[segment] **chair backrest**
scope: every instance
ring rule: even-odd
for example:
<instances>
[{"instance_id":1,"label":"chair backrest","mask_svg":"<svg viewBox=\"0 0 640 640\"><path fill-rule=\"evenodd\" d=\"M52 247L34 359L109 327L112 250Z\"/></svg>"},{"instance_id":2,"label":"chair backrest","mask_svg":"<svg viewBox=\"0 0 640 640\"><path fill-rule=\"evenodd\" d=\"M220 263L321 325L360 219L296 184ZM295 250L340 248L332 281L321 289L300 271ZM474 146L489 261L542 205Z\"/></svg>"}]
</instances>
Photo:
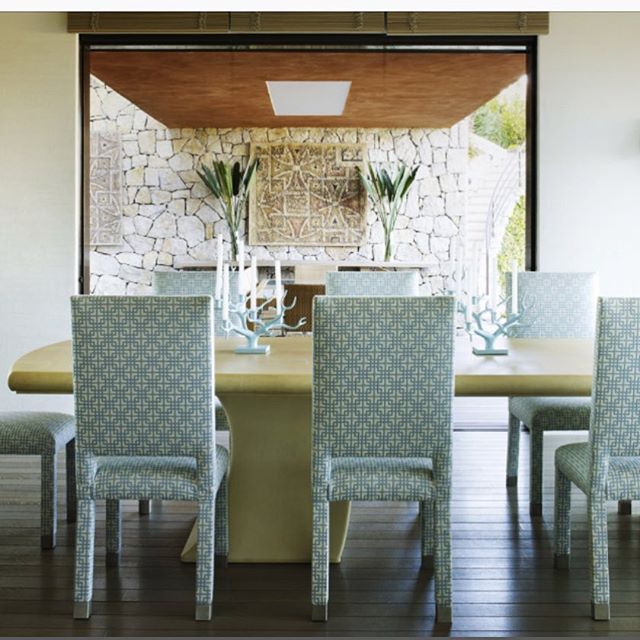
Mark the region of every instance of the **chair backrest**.
<instances>
[{"instance_id":1,"label":"chair backrest","mask_svg":"<svg viewBox=\"0 0 640 640\"><path fill-rule=\"evenodd\" d=\"M347 271L327 272L326 277L326 294L330 296L415 296L419 295L419 283L418 272L413 270L395 271Z\"/></svg>"},{"instance_id":2,"label":"chair backrest","mask_svg":"<svg viewBox=\"0 0 640 640\"><path fill-rule=\"evenodd\" d=\"M597 292L597 276L593 273L518 272L518 309L523 314L521 320L523 324L513 329L512 336L518 338L590 338L594 336ZM511 295L511 274L506 275L506 294Z\"/></svg>"},{"instance_id":3,"label":"chair backrest","mask_svg":"<svg viewBox=\"0 0 640 640\"><path fill-rule=\"evenodd\" d=\"M216 271L154 271L152 277L152 285L154 294L164 296L198 296L207 295L214 296L215 292L215 285Z\"/></svg>"},{"instance_id":4,"label":"chair backrest","mask_svg":"<svg viewBox=\"0 0 640 640\"><path fill-rule=\"evenodd\" d=\"M152 283L154 295L163 296L201 296L206 295L215 296L216 271L154 271ZM214 336L221 337L226 335L221 322L221 314L214 314ZM237 272L230 272L230 287L232 292L237 285Z\"/></svg>"},{"instance_id":5,"label":"chair backrest","mask_svg":"<svg viewBox=\"0 0 640 640\"><path fill-rule=\"evenodd\" d=\"M77 296L72 298L73 367L78 453L87 456L190 456L206 462L214 449L214 407L211 297L99 296Z\"/></svg>"},{"instance_id":6,"label":"chair backrest","mask_svg":"<svg viewBox=\"0 0 640 640\"><path fill-rule=\"evenodd\" d=\"M590 434L596 472L593 476L594 481L605 470L607 456L640 456L640 298L599 298L598 305Z\"/></svg>"},{"instance_id":7,"label":"chair backrest","mask_svg":"<svg viewBox=\"0 0 640 640\"><path fill-rule=\"evenodd\" d=\"M318 461L332 457L431 457L441 473L447 473L450 462L454 345L454 299L450 297L339 297L317 296L314 301L313 366L313 441L314 469Z\"/></svg>"}]
</instances>

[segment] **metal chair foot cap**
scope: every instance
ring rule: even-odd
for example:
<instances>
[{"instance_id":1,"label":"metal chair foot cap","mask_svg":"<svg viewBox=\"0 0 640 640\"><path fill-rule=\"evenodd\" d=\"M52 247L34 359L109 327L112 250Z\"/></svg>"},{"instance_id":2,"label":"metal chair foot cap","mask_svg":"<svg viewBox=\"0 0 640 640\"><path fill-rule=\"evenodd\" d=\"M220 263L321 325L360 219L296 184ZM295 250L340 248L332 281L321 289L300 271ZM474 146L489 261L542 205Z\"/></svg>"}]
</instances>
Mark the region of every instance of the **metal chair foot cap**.
<instances>
[{"instance_id":1,"label":"metal chair foot cap","mask_svg":"<svg viewBox=\"0 0 640 640\"><path fill-rule=\"evenodd\" d=\"M618 501L618 515L632 515L632 501Z\"/></svg>"},{"instance_id":2,"label":"metal chair foot cap","mask_svg":"<svg viewBox=\"0 0 640 640\"><path fill-rule=\"evenodd\" d=\"M73 619L88 619L91 614L91 601L84 601L82 602L74 602L73 615Z\"/></svg>"},{"instance_id":3,"label":"metal chair foot cap","mask_svg":"<svg viewBox=\"0 0 640 640\"><path fill-rule=\"evenodd\" d=\"M53 534L47 535L41 535L41 549L47 550L55 548L56 544L56 540Z\"/></svg>"},{"instance_id":4,"label":"metal chair foot cap","mask_svg":"<svg viewBox=\"0 0 640 640\"><path fill-rule=\"evenodd\" d=\"M569 569L570 565L570 554L554 554L554 567L557 569L565 570Z\"/></svg>"},{"instance_id":5,"label":"metal chair foot cap","mask_svg":"<svg viewBox=\"0 0 640 640\"><path fill-rule=\"evenodd\" d=\"M139 515L149 515L151 507L150 506L150 500L140 500L139 503Z\"/></svg>"},{"instance_id":6,"label":"metal chair foot cap","mask_svg":"<svg viewBox=\"0 0 640 640\"><path fill-rule=\"evenodd\" d=\"M591 613L594 620L610 620L610 607L608 602L606 603L591 603Z\"/></svg>"},{"instance_id":7,"label":"metal chair foot cap","mask_svg":"<svg viewBox=\"0 0 640 640\"><path fill-rule=\"evenodd\" d=\"M106 566L119 566L120 556L119 552L115 552L107 551L106 554Z\"/></svg>"},{"instance_id":8,"label":"metal chair foot cap","mask_svg":"<svg viewBox=\"0 0 640 640\"><path fill-rule=\"evenodd\" d=\"M311 617L312 621L319 622L326 622L328 618L328 604L322 605L312 605L312 610Z\"/></svg>"},{"instance_id":9,"label":"metal chair foot cap","mask_svg":"<svg viewBox=\"0 0 640 640\"><path fill-rule=\"evenodd\" d=\"M212 607L211 603L207 604L197 604L195 612L195 619L198 621L207 621L211 620L212 614Z\"/></svg>"},{"instance_id":10,"label":"metal chair foot cap","mask_svg":"<svg viewBox=\"0 0 640 640\"><path fill-rule=\"evenodd\" d=\"M538 517L542 516L542 505L541 503L537 503L531 502L530 505L529 512L531 517Z\"/></svg>"},{"instance_id":11,"label":"metal chair foot cap","mask_svg":"<svg viewBox=\"0 0 640 640\"><path fill-rule=\"evenodd\" d=\"M516 476L507 476L506 479L506 486L509 487L513 487L517 486L518 482L518 477Z\"/></svg>"},{"instance_id":12,"label":"metal chair foot cap","mask_svg":"<svg viewBox=\"0 0 640 640\"><path fill-rule=\"evenodd\" d=\"M423 555L421 559L421 569L433 569L434 567L434 558L433 554L428 554L430 555Z\"/></svg>"},{"instance_id":13,"label":"metal chair foot cap","mask_svg":"<svg viewBox=\"0 0 640 640\"><path fill-rule=\"evenodd\" d=\"M446 606L440 605L436 602L436 622L439 624L451 624L452 620L452 610L451 606Z\"/></svg>"}]
</instances>

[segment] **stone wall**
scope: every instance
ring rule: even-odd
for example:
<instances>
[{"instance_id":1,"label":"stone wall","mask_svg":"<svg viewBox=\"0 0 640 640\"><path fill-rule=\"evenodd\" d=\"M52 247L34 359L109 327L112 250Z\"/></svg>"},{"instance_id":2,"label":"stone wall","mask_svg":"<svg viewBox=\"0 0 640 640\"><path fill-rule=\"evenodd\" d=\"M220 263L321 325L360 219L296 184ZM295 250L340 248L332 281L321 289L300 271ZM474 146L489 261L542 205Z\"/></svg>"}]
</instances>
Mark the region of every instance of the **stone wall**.
<instances>
[{"instance_id":1,"label":"stone wall","mask_svg":"<svg viewBox=\"0 0 640 640\"><path fill-rule=\"evenodd\" d=\"M199 164L213 159L241 159L249 156L251 142L365 143L369 161L392 163L396 160L421 166L404 214L399 217L394 239L396 261L424 262L422 289L425 294L441 290L448 282L463 233L467 186L468 124L466 120L449 129L312 129L308 128L270 129L168 129L94 77L91 89L91 129L118 129L122 140L124 181L123 240L120 246L95 246L91 253L91 292L98 294L149 294L154 269L173 269L176 260L211 261L215 259L215 236L222 232L228 252L228 237L225 223L212 207L213 203L195 171ZM384 250L382 226L373 212L368 211L368 242L360 247L338 248L310 247L248 246L248 253L262 259L342 261L346 260L382 260Z\"/></svg>"}]
</instances>

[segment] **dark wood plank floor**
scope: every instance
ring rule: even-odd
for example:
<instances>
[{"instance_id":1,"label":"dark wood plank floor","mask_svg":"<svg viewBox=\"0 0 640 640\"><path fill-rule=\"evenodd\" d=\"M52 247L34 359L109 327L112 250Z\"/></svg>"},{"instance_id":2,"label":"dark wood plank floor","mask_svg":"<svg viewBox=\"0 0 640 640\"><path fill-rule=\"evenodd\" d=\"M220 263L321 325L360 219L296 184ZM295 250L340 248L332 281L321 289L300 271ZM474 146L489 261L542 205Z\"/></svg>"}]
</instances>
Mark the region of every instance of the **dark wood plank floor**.
<instances>
[{"instance_id":1,"label":"dark wood plank floor","mask_svg":"<svg viewBox=\"0 0 640 640\"><path fill-rule=\"evenodd\" d=\"M62 504L58 549L40 553L38 521L39 476L35 458L0 457L0 635L194 635L207 636L242 635L396 636L411 635L637 635L640 631L640 515L618 516L612 503L609 516L613 619L607 623L594 623L589 616L589 588L584 497L578 494L574 503L573 563L570 573L556 572L552 567L552 452L558 444L584 437L579 435L551 435L546 438L546 477L544 519L534 523L528 516L527 496L528 436L523 436L520 487L508 491L504 486L506 432L463 432L455 433L453 525L454 553L454 623L450 630L434 626L433 575L420 570L415 504L355 504L343 564L331 568L330 621L326 624L309 622L309 567L305 565L233 565L216 571L214 621L194 622L194 566L179 563L179 552L192 523L193 506L171 502L155 507L150 517L139 517L133 503L127 503L124 519L124 550L120 568L104 567L103 509L99 513L93 618L88 621L74 621L71 616L74 529L64 524Z\"/></svg>"}]
</instances>

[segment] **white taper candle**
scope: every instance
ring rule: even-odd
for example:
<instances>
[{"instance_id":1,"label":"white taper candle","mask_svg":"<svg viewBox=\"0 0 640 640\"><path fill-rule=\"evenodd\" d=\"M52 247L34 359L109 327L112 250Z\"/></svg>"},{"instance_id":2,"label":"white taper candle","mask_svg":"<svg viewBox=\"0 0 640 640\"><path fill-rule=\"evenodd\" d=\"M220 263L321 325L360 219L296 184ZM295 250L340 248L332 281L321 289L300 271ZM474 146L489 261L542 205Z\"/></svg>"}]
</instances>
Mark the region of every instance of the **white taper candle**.
<instances>
[{"instance_id":1,"label":"white taper candle","mask_svg":"<svg viewBox=\"0 0 640 640\"><path fill-rule=\"evenodd\" d=\"M215 291L215 299L220 300L222 296L222 280L223 276L222 272L223 268L223 240L221 235L218 235L217 240L217 266L216 270Z\"/></svg>"},{"instance_id":2,"label":"white taper candle","mask_svg":"<svg viewBox=\"0 0 640 640\"><path fill-rule=\"evenodd\" d=\"M223 321L227 321L229 318L229 264L225 262L223 269L223 280L222 303L222 317Z\"/></svg>"},{"instance_id":3,"label":"white taper candle","mask_svg":"<svg viewBox=\"0 0 640 640\"><path fill-rule=\"evenodd\" d=\"M282 283L281 282L281 265L280 260L275 260L275 288L276 306L276 310L279 314L281 310Z\"/></svg>"},{"instance_id":4,"label":"white taper candle","mask_svg":"<svg viewBox=\"0 0 640 640\"><path fill-rule=\"evenodd\" d=\"M246 286L244 270L245 261L244 250L244 241L239 239L238 244L238 254L237 258L238 266L238 296L239 298L245 295L246 291Z\"/></svg>"},{"instance_id":5,"label":"white taper candle","mask_svg":"<svg viewBox=\"0 0 640 640\"><path fill-rule=\"evenodd\" d=\"M512 262L512 281L511 294L512 298L511 305L511 310L513 314L518 313L518 265L515 259Z\"/></svg>"},{"instance_id":6,"label":"white taper candle","mask_svg":"<svg viewBox=\"0 0 640 640\"><path fill-rule=\"evenodd\" d=\"M257 260L256 256L251 256L250 281L251 285L250 292L250 309L255 312L257 308Z\"/></svg>"}]
</instances>

